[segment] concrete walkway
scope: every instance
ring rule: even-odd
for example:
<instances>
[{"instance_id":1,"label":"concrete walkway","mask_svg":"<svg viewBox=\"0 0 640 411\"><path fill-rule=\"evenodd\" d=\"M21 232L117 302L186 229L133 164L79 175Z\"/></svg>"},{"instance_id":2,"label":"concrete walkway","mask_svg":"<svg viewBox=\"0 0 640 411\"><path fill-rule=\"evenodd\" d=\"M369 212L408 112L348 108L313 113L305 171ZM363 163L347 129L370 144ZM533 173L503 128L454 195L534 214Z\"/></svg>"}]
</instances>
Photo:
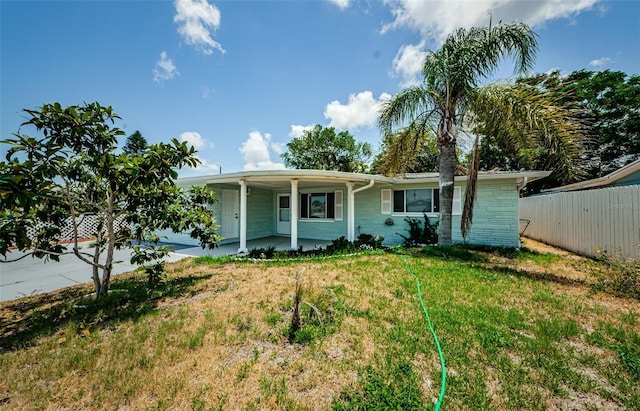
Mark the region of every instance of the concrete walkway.
<instances>
[{"instance_id":1,"label":"concrete walkway","mask_svg":"<svg viewBox=\"0 0 640 411\"><path fill-rule=\"evenodd\" d=\"M0 302L48 292L62 288L92 281L91 275L92 267L79 259L74 255L65 255L60 257L60 262L49 261L28 256L15 262L7 263L0 263ZM238 249L238 243L230 243L211 250L187 245L174 244L174 251L165 260L169 262L174 262L189 257L207 255L219 256L236 254ZM112 275L133 271L137 268L130 263L131 250L126 249L115 251ZM249 249L273 246L280 251L290 248L290 239L286 237L270 237L246 242ZM315 240L298 240L305 250L312 249L317 245L325 246L331 242ZM7 261L15 260L25 254L21 252L13 251L7 254ZM81 243L81 248L88 248L89 242Z\"/></svg>"}]
</instances>

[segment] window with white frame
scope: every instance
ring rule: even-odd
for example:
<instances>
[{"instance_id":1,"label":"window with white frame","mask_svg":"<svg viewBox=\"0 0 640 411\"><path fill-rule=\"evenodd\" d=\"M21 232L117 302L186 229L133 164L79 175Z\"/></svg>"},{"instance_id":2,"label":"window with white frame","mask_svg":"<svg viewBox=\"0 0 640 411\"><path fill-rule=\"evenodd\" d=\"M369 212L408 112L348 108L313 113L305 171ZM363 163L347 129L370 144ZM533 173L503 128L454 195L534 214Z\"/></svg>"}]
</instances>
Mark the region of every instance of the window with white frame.
<instances>
[{"instance_id":1,"label":"window with white frame","mask_svg":"<svg viewBox=\"0 0 640 411\"><path fill-rule=\"evenodd\" d=\"M382 214L420 214L424 213L431 214L439 212L439 189L435 188L420 188L418 189L407 189L397 190L385 189L381 190L381 210ZM458 214L461 212L461 191L460 187L454 187L454 192L452 214Z\"/></svg>"},{"instance_id":2,"label":"window with white frame","mask_svg":"<svg viewBox=\"0 0 640 411\"><path fill-rule=\"evenodd\" d=\"M393 213L430 213L439 212L439 189L408 189L406 190L393 190Z\"/></svg>"},{"instance_id":3,"label":"window with white frame","mask_svg":"<svg viewBox=\"0 0 640 411\"><path fill-rule=\"evenodd\" d=\"M305 193L300 193L300 219L318 219L339 220L343 220L343 206L342 191L337 191L333 192Z\"/></svg>"}]
</instances>

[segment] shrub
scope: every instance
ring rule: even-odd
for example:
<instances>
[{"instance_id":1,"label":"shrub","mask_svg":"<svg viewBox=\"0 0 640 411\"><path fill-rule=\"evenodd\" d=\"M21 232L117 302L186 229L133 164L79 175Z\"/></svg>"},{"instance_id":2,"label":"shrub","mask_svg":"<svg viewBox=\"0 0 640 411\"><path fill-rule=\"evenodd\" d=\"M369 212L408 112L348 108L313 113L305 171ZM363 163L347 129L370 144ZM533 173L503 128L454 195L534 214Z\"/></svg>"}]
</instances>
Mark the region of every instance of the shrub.
<instances>
[{"instance_id":1,"label":"shrub","mask_svg":"<svg viewBox=\"0 0 640 411\"><path fill-rule=\"evenodd\" d=\"M409 237L399 234L404 240L404 247L412 247L422 245L436 244L438 241L437 228L437 224L431 224L425 212L424 215L424 222L416 218L405 218L405 222L409 225L408 231Z\"/></svg>"},{"instance_id":2,"label":"shrub","mask_svg":"<svg viewBox=\"0 0 640 411\"><path fill-rule=\"evenodd\" d=\"M333 240L331 244L327 246L326 250L329 255L333 254L348 253L356 251L356 245L352 242L348 240L343 236Z\"/></svg>"},{"instance_id":3,"label":"shrub","mask_svg":"<svg viewBox=\"0 0 640 411\"><path fill-rule=\"evenodd\" d=\"M604 251L600 250L596 254L596 259L603 263L600 267L595 269L593 274L595 278L593 286L596 290L610 292L616 295L630 297L640 300L640 260L633 258L625 258L616 254L610 254Z\"/></svg>"},{"instance_id":4,"label":"shrub","mask_svg":"<svg viewBox=\"0 0 640 411\"><path fill-rule=\"evenodd\" d=\"M248 254L249 259L250 258L261 259L273 259L276 251L274 246L270 246L267 248L255 248L250 250Z\"/></svg>"},{"instance_id":5,"label":"shrub","mask_svg":"<svg viewBox=\"0 0 640 411\"><path fill-rule=\"evenodd\" d=\"M376 236L369 234L365 233L361 233L357 239L354 243L357 248L362 249L379 249L383 248L382 242L384 241L384 237L377 235Z\"/></svg>"}]
</instances>

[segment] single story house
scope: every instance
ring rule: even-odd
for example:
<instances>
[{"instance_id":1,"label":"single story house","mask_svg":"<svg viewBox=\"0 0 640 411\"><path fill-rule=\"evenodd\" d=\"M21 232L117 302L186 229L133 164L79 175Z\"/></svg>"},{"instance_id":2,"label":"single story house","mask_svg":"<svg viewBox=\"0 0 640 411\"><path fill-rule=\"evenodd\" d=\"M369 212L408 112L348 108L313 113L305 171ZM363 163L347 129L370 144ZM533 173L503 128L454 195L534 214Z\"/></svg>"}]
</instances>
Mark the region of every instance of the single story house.
<instances>
[{"instance_id":1,"label":"single story house","mask_svg":"<svg viewBox=\"0 0 640 411\"><path fill-rule=\"evenodd\" d=\"M267 171L249 171L178 179L180 186L205 185L218 194L219 201L213 207L220 228L219 233L223 238L222 243L238 243L238 252L247 252L247 240L276 236L290 236L291 249L298 249L298 239L332 240L343 236L352 241L361 233L383 236L385 245L400 244L403 240L400 234L407 235L406 217L422 218L425 211L431 222L437 222L439 209L439 178L437 173L408 174L398 177L317 170L271 170ZM528 182L548 176L549 172L538 171L484 173L479 175L477 199L474 211L474 224L467 239L468 243L510 247L519 247L519 192ZM459 228L467 177L456 177L453 207L453 242L464 242ZM185 235L172 235L168 241L179 243L193 244L194 240Z\"/></svg>"}]
</instances>

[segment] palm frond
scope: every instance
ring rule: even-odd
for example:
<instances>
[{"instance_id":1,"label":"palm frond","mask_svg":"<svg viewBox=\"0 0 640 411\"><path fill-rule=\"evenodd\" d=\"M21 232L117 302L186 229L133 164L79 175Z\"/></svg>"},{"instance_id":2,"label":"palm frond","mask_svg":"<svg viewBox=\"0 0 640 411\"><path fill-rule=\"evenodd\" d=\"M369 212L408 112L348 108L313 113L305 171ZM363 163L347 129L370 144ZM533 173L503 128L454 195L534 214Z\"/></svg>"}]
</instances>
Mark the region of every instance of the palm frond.
<instances>
[{"instance_id":1,"label":"palm frond","mask_svg":"<svg viewBox=\"0 0 640 411\"><path fill-rule=\"evenodd\" d=\"M560 103L557 93L550 91L542 91L534 86L523 84L494 83L477 89L472 104L475 121L481 118L481 126L484 134L491 135L499 139L507 140L511 146L517 149L543 148L547 154L547 168L554 170L562 182L571 181L581 174L580 159L580 142L585 138L587 130L582 115Z\"/></svg>"},{"instance_id":2,"label":"palm frond","mask_svg":"<svg viewBox=\"0 0 640 411\"><path fill-rule=\"evenodd\" d=\"M467 182L465 194L465 198L463 210L461 218L461 233L464 239L466 239L471 229L473 218L473 210L475 203L477 188L477 179L479 167L479 162L480 158L479 153L479 136L476 135L470 156L470 160L467 175Z\"/></svg>"},{"instance_id":3,"label":"palm frond","mask_svg":"<svg viewBox=\"0 0 640 411\"><path fill-rule=\"evenodd\" d=\"M501 60L506 56L513 58L515 63L515 73L521 73L533 67L537 48L536 34L525 23L513 23L515 24L484 27L475 27L468 29L459 29L447 38L441 48L436 52L428 53L423 64L423 73L427 88L433 88L443 94L448 94L451 102L463 102L473 89L496 70Z\"/></svg>"},{"instance_id":4,"label":"palm frond","mask_svg":"<svg viewBox=\"0 0 640 411\"><path fill-rule=\"evenodd\" d=\"M426 123L429 118L433 116L435 109L433 98L434 98L434 93L419 86L415 86L406 89L397 94L394 98L383 103L378 120L378 124L382 134L385 135L392 133L395 128L405 127L414 122L421 124Z\"/></svg>"}]
</instances>

